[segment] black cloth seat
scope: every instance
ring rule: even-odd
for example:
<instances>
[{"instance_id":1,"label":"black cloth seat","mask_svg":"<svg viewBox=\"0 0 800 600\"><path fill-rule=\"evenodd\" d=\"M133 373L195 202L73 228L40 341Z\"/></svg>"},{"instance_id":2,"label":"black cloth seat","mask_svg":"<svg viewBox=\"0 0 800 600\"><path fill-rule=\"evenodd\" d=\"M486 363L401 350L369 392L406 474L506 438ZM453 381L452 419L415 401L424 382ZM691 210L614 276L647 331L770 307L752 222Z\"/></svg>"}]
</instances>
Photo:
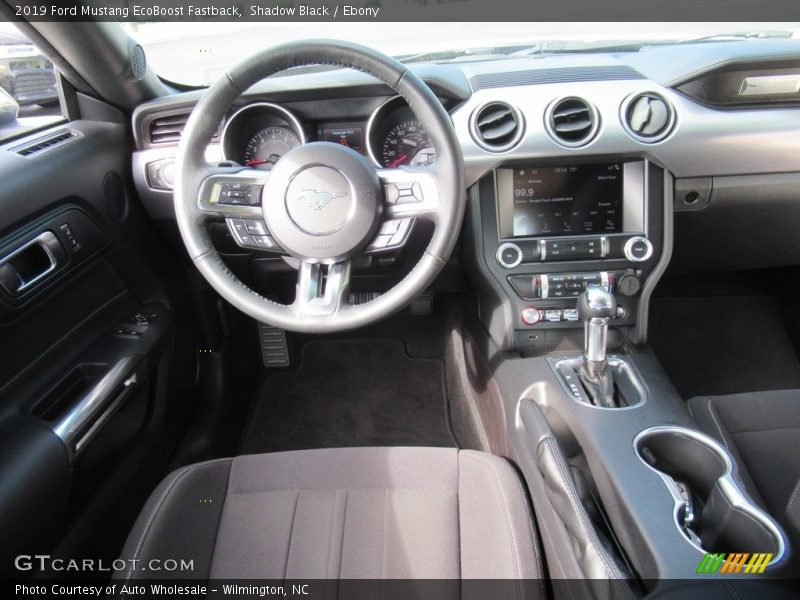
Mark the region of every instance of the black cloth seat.
<instances>
[{"instance_id":1,"label":"black cloth seat","mask_svg":"<svg viewBox=\"0 0 800 600\"><path fill-rule=\"evenodd\" d=\"M158 577L205 579L258 579L465 578L541 579L541 566L530 508L518 475L505 460L490 454L446 448L349 448L297 451L243 456L193 465L176 471L163 481L148 500L127 541L121 557L143 564L153 558L194 560L194 572L159 572ZM132 569L117 576L125 580L150 577L154 574Z\"/></svg>"},{"instance_id":2,"label":"black cloth seat","mask_svg":"<svg viewBox=\"0 0 800 600\"><path fill-rule=\"evenodd\" d=\"M729 395L694 397L689 402L689 409L702 429L725 446L737 462L742 483L751 496L782 525L789 538L793 562L797 562L800 545L800 438L800 390L780 390Z\"/></svg>"}]
</instances>

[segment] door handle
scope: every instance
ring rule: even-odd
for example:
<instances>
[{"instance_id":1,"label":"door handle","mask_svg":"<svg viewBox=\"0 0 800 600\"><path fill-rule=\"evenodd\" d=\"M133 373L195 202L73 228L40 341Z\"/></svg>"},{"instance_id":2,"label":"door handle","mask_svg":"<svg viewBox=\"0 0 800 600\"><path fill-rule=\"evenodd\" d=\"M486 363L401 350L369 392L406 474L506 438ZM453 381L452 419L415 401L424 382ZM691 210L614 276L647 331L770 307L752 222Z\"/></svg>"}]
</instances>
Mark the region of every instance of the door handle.
<instances>
[{"instance_id":1,"label":"door handle","mask_svg":"<svg viewBox=\"0 0 800 600\"><path fill-rule=\"evenodd\" d=\"M4 256L0 260L0 284L11 296L19 296L45 280L66 262L66 254L57 237L51 231L45 231Z\"/></svg>"},{"instance_id":2,"label":"door handle","mask_svg":"<svg viewBox=\"0 0 800 600\"><path fill-rule=\"evenodd\" d=\"M138 376L135 369L142 356L134 355L124 357L117 362L87 391L77 400L66 414L53 426L53 432L65 443L71 462L84 449L113 414L123 403L138 384Z\"/></svg>"}]
</instances>

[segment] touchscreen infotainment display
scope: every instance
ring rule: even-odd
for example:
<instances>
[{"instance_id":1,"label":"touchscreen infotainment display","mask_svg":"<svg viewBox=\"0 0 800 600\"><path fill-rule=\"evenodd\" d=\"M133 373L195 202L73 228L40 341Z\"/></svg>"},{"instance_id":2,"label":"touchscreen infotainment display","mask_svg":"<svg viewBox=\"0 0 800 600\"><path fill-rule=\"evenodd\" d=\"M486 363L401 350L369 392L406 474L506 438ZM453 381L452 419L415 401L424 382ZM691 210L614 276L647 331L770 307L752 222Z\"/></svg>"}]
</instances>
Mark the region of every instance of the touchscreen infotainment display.
<instances>
[{"instance_id":1,"label":"touchscreen infotainment display","mask_svg":"<svg viewBox=\"0 0 800 600\"><path fill-rule=\"evenodd\" d=\"M572 235L613 233L622 231L624 162L611 163L505 169L505 177L512 184L503 186L505 194L511 193L512 198L502 198L500 202L508 212L506 220L511 230L504 233L509 237Z\"/></svg>"}]
</instances>

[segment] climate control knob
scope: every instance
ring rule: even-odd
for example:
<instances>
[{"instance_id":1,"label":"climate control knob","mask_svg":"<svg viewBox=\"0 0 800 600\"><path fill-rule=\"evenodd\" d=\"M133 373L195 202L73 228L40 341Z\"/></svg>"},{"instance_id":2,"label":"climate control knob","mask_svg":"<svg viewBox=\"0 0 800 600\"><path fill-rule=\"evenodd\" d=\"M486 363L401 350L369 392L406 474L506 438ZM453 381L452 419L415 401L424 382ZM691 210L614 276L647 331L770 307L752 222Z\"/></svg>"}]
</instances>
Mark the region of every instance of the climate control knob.
<instances>
[{"instance_id":1,"label":"climate control knob","mask_svg":"<svg viewBox=\"0 0 800 600\"><path fill-rule=\"evenodd\" d=\"M505 243L500 245L496 254L496 259L501 266L506 269L511 269L516 267L521 263L523 258L522 251L516 244L510 243Z\"/></svg>"},{"instance_id":2,"label":"climate control knob","mask_svg":"<svg viewBox=\"0 0 800 600\"><path fill-rule=\"evenodd\" d=\"M636 236L631 238L625 243L624 250L624 254L627 259L632 262L643 262L649 259L653 253L653 248L652 244L646 237Z\"/></svg>"}]
</instances>

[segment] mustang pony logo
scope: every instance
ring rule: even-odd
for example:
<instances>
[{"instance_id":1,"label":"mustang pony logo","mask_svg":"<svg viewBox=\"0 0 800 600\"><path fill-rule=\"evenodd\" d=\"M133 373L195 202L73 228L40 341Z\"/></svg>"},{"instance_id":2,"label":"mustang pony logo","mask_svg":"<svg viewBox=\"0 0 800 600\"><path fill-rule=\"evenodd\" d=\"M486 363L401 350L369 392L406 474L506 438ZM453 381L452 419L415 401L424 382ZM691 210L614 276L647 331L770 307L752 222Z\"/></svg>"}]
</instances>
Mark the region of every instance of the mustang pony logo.
<instances>
[{"instance_id":1,"label":"mustang pony logo","mask_svg":"<svg viewBox=\"0 0 800 600\"><path fill-rule=\"evenodd\" d=\"M346 196L346 192L336 192L318 191L315 189L310 188L306 189L303 189L301 195L296 198L296 202L302 202L307 206L315 210L320 210L329 204L334 199Z\"/></svg>"}]
</instances>

